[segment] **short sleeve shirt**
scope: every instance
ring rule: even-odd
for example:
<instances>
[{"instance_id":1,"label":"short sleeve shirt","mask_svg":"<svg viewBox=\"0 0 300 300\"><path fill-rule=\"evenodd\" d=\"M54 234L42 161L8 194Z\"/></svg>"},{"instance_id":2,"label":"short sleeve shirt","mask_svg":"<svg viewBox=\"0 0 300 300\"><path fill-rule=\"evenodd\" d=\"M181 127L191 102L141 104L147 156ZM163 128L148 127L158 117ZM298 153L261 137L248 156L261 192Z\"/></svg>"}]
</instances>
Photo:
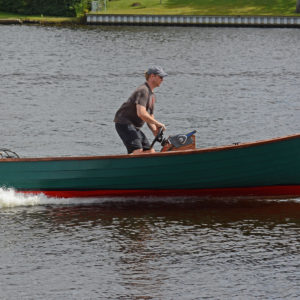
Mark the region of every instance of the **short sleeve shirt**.
<instances>
[{"instance_id":1,"label":"short sleeve shirt","mask_svg":"<svg viewBox=\"0 0 300 300\"><path fill-rule=\"evenodd\" d=\"M140 128L144 125L145 121L144 121L138 117L136 105L138 104L144 106L149 114L152 115L154 112L155 96L146 82L135 90L126 102L122 104L122 105L116 113L114 120L114 122L122 124L133 124L136 128Z\"/></svg>"}]
</instances>

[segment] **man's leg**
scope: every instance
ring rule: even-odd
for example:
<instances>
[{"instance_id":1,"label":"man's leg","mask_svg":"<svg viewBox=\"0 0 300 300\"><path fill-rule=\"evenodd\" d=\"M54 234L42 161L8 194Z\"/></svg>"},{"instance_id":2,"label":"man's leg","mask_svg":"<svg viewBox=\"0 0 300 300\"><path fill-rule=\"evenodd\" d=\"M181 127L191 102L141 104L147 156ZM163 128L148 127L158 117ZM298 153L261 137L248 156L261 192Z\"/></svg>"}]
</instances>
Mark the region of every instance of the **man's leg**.
<instances>
[{"instance_id":1,"label":"man's leg","mask_svg":"<svg viewBox=\"0 0 300 300\"><path fill-rule=\"evenodd\" d=\"M134 151L136 155L140 152L143 152L143 147L142 143L141 136L138 132L138 131L133 125L129 124L122 124L116 123L115 125L117 133L118 133L123 142L127 149L128 154L132 154Z\"/></svg>"},{"instance_id":2,"label":"man's leg","mask_svg":"<svg viewBox=\"0 0 300 300\"><path fill-rule=\"evenodd\" d=\"M151 148L150 150L150 146L151 146L147 138L143 132L141 131L143 130L138 129L137 132L140 138L142 144L143 150L144 151L140 151L135 154L144 153L155 153L155 149Z\"/></svg>"}]
</instances>

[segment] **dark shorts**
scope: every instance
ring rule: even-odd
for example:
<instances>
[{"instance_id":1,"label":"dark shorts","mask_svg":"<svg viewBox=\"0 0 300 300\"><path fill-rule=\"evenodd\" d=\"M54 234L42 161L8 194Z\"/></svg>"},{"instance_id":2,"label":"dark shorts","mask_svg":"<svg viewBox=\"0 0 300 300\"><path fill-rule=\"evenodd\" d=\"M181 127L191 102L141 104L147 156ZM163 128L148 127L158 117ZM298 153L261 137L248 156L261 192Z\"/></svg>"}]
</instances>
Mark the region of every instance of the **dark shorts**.
<instances>
[{"instance_id":1,"label":"dark shorts","mask_svg":"<svg viewBox=\"0 0 300 300\"><path fill-rule=\"evenodd\" d=\"M129 154L138 149L149 150L150 148L150 144L148 140L144 134L141 130L136 128L134 125L130 124L125 124L115 123L115 127L117 132L122 140L127 149L128 153Z\"/></svg>"}]
</instances>

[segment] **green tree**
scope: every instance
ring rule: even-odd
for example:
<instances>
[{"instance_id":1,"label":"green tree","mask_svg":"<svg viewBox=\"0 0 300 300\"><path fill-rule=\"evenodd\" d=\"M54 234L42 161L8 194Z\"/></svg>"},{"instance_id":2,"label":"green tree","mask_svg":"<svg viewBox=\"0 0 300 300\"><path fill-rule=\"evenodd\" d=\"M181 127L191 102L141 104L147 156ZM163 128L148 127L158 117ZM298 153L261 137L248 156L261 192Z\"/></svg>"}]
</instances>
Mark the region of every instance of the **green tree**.
<instances>
[{"instance_id":1,"label":"green tree","mask_svg":"<svg viewBox=\"0 0 300 300\"><path fill-rule=\"evenodd\" d=\"M41 14L51 16L64 16L68 17L79 16L83 15L86 10L89 10L90 6L91 0L0 0L0 6L2 11L10 12L15 13L33 15L39 15Z\"/></svg>"}]
</instances>

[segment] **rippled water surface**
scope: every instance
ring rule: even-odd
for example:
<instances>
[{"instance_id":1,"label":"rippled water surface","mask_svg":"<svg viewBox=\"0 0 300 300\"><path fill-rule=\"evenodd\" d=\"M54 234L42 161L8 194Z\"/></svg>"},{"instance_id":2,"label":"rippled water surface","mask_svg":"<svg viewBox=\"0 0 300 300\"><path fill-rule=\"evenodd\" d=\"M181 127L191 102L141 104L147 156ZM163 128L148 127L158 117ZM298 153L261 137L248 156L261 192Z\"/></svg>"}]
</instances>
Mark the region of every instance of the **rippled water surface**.
<instances>
[{"instance_id":1,"label":"rippled water surface","mask_svg":"<svg viewBox=\"0 0 300 300\"><path fill-rule=\"evenodd\" d=\"M0 210L1 246L1 290L0 294L2 299L98 299L298 299L300 295L299 246L300 202L276 202L253 201L244 202L198 200L197 202L143 202L139 204L135 202L101 203L86 205L18 207Z\"/></svg>"},{"instance_id":2,"label":"rippled water surface","mask_svg":"<svg viewBox=\"0 0 300 300\"><path fill-rule=\"evenodd\" d=\"M144 81L143 73L150 64L162 65L169 75L157 91L156 118L167 124L168 134L184 133L193 129L197 130L197 144L201 147L229 144L300 133L300 103L299 99L300 61L300 31L296 29L141 27L80 27L0 26L0 91L1 147L10 148L23 157L40 156L116 154L126 152L114 130L112 121L115 111L136 87ZM26 196L0 188L0 299L288 299L300 299L300 199L217 199L115 199L78 199L60 200L37 196Z\"/></svg>"},{"instance_id":3,"label":"rippled water surface","mask_svg":"<svg viewBox=\"0 0 300 300\"><path fill-rule=\"evenodd\" d=\"M198 130L198 146L220 145L235 142L252 141L300 132L299 82L300 78L300 31L296 29L194 28L162 27L110 27L70 28L2 26L0 30L1 39L0 46L1 141L2 146L12 148L24 156L79 155L123 153L124 149L113 128L112 120L116 110L129 96L135 87L144 82L143 73L150 64L161 64L170 75L157 91L156 117L168 126L168 134L182 133L194 129Z\"/></svg>"}]
</instances>

